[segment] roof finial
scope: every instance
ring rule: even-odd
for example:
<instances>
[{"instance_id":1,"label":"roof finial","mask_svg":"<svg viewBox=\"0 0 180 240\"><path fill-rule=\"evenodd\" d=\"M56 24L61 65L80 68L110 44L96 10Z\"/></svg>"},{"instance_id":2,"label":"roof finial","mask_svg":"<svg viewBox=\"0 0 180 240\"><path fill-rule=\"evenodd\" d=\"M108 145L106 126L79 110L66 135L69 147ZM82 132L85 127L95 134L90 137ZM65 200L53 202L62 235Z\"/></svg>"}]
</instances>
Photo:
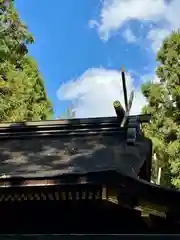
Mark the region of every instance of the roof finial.
<instances>
[{"instance_id":1,"label":"roof finial","mask_svg":"<svg viewBox=\"0 0 180 240\"><path fill-rule=\"evenodd\" d=\"M123 66L122 64L121 71L121 72L125 72L124 64Z\"/></svg>"}]
</instances>

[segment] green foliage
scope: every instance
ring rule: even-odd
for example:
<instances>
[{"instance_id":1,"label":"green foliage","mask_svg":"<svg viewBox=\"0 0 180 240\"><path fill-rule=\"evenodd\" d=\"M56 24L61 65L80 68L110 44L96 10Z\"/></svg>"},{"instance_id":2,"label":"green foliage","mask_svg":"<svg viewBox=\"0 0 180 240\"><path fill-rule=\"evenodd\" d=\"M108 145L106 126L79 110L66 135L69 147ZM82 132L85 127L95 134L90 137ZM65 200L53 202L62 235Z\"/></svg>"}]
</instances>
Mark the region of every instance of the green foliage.
<instances>
[{"instance_id":1,"label":"green foliage","mask_svg":"<svg viewBox=\"0 0 180 240\"><path fill-rule=\"evenodd\" d=\"M33 43L34 39L31 33L29 33L26 25L21 21L15 8L13 0L0 0L0 71L0 122L7 121L41 120L50 119L53 113L52 105L46 94L42 77L39 71L37 64L33 58L28 55L28 51L27 44Z\"/></svg>"},{"instance_id":2,"label":"green foliage","mask_svg":"<svg viewBox=\"0 0 180 240\"><path fill-rule=\"evenodd\" d=\"M58 118L60 119L70 119L75 118L76 114L75 110L73 105L70 105L66 110L64 114L63 115Z\"/></svg>"},{"instance_id":3,"label":"green foliage","mask_svg":"<svg viewBox=\"0 0 180 240\"><path fill-rule=\"evenodd\" d=\"M172 187L180 188L180 32L178 31L173 33L163 42L162 46L157 55L157 60L159 63L156 74L160 80L160 83L154 83L149 82L142 85L142 91L147 100L148 104L143 108L143 113L152 113L152 119L150 124L144 126L144 131L145 135L151 138L154 146L153 147L154 152L156 155L157 159L155 164L154 171L157 166L162 167L163 171L162 180L162 184L167 186Z\"/></svg>"}]
</instances>

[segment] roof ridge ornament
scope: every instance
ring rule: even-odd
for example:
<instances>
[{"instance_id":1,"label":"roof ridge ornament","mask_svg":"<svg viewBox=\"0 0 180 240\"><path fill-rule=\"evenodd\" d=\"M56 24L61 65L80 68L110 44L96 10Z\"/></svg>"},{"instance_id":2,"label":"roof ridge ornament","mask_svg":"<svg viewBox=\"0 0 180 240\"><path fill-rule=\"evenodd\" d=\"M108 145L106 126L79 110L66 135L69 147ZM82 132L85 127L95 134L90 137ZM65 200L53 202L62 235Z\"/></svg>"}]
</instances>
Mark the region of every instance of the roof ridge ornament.
<instances>
[{"instance_id":1,"label":"roof ridge ornament","mask_svg":"<svg viewBox=\"0 0 180 240\"><path fill-rule=\"evenodd\" d=\"M127 125L127 142L130 143L135 143L136 137L139 131L139 124L140 124L137 117L133 118L131 122L129 119L129 116L132 105L134 98L134 91L132 90L128 99L127 95L127 91L125 74L125 70L124 65L122 65L121 70L121 74L123 90L124 96L125 110L123 108L119 100L114 101L113 105L118 119L119 122L120 120L120 127L125 127L123 126ZM128 126L127 124L128 121Z\"/></svg>"}]
</instances>

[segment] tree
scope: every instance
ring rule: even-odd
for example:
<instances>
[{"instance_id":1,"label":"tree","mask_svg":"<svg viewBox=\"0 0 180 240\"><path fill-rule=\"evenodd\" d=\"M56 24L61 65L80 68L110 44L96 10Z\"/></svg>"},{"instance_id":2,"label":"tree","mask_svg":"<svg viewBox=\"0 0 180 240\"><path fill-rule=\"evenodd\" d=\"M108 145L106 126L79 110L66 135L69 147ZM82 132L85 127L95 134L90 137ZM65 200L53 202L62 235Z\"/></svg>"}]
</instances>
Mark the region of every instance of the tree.
<instances>
[{"instance_id":1,"label":"tree","mask_svg":"<svg viewBox=\"0 0 180 240\"><path fill-rule=\"evenodd\" d=\"M64 114L61 114L63 115L58 118L60 119L70 119L75 118L76 114L74 107L74 106L72 103L66 110Z\"/></svg>"},{"instance_id":2,"label":"tree","mask_svg":"<svg viewBox=\"0 0 180 240\"><path fill-rule=\"evenodd\" d=\"M169 37L165 39L157 55L157 60L159 63L156 73L160 81L159 83L148 82L142 85L142 91L147 100L148 104L143 108L143 112L152 114L152 119L150 124L144 126L145 135L151 138L153 142L154 148L154 152L156 155L157 159L154 163L156 167L152 170L155 175L155 170L158 167L162 167L162 185L179 188L180 186L180 32L178 31L172 33Z\"/></svg>"},{"instance_id":3,"label":"tree","mask_svg":"<svg viewBox=\"0 0 180 240\"><path fill-rule=\"evenodd\" d=\"M52 105L47 96L44 86L43 79L38 69L38 67L34 59L28 55L28 49L27 45L33 43L34 39L32 35L28 30L26 25L21 21L15 8L13 0L0 0L0 74L0 122L7 121L41 120L50 119L53 113Z\"/></svg>"}]
</instances>

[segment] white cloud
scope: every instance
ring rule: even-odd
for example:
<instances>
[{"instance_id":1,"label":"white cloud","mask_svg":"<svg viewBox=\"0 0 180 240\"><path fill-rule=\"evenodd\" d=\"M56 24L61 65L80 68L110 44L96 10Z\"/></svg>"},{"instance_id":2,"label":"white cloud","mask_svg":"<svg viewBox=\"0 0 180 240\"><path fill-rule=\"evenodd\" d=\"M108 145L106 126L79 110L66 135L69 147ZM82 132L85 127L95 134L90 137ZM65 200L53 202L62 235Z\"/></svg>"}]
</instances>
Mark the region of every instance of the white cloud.
<instances>
[{"instance_id":1,"label":"white cloud","mask_svg":"<svg viewBox=\"0 0 180 240\"><path fill-rule=\"evenodd\" d=\"M145 0L147 1L141 0L104 0L104 3L100 13L99 32L101 36L108 33L109 34L113 31L115 31L119 29L123 26L123 24L129 21L130 20L134 20L151 21L153 18L153 21L157 21L161 19L166 9L166 5L165 5L163 0Z\"/></svg>"},{"instance_id":2,"label":"white cloud","mask_svg":"<svg viewBox=\"0 0 180 240\"><path fill-rule=\"evenodd\" d=\"M90 20L89 23L89 27L92 28L99 27L99 26L98 22L94 20Z\"/></svg>"},{"instance_id":3,"label":"white cloud","mask_svg":"<svg viewBox=\"0 0 180 240\"><path fill-rule=\"evenodd\" d=\"M153 51L156 53L161 46L162 42L171 32L171 30L167 29L163 28L165 29L156 28L151 30L150 30L147 37L149 39L152 41L152 45L151 46Z\"/></svg>"},{"instance_id":4,"label":"white cloud","mask_svg":"<svg viewBox=\"0 0 180 240\"><path fill-rule=\"evenodd\" d=\"M128 28L124 30L126 31L123 32L123 36L128 43L135 43L137 40L136 36L134 35L131 29Z\"/></svg>"},{"instance_id":5,"label":"white cloud","mask_svg":"<svg viewBox=\"0 0 180 240\"><path fill-rule=\"evenodd\" d=\"M177 30L180 26L180 20L179 16L180 2L179 0L173 0L169 1L165 0L104 0L103 3L102 8L100 11L99 22L97 23L97 27L99 34L102 39L107 40L111 37L113 33L120 30L124 24L132 20L139 20L139 27L142 31L145 22L146 27L149 23L148 29L149 27L149 32L147 36L146 40L150 40L152 43L152 47L153 51L157 51L163 39L173 30ZM153 23L157 26L155 27L151 24Z\"/></svg>"},{"instance_id":6,"label":"white cloud","mask_svg":"<svg viewBox=\"0 0 180 240\"><path fill-rule=\"evenodd\" d=\"M62 100L77 101L76 112L76 117L80 118L85 117L95 117L112 116L116 116L113 107L113 101L118 100L124 105L123 91L122 87L121 78L120 72L113 70L109 70L101 68L93 68L87 70L84 74L77 79L71 81L66 84L62 85L59 89L57 93L59 99ZM141 110L142 106L144 106L146 102L143 96L139 90L135 90L135 96L131 111L131 114L139 114ZM133 80L130 75L126 76L128 96L133 89Z\"/></svg>"},{"instance_id":7,"label":"white cloud","mask_svg":"<svg viewBox=\"0 0 180 240\"><path fill-rule=\"evenodd\" d=\"M153 83L160 83L160 80L155 73L151 73L141 76L140 80L141 80L142 83L148 82L149 81ZM156 69L155 70L156 72Z\"/></svg>"}]
</instances>

